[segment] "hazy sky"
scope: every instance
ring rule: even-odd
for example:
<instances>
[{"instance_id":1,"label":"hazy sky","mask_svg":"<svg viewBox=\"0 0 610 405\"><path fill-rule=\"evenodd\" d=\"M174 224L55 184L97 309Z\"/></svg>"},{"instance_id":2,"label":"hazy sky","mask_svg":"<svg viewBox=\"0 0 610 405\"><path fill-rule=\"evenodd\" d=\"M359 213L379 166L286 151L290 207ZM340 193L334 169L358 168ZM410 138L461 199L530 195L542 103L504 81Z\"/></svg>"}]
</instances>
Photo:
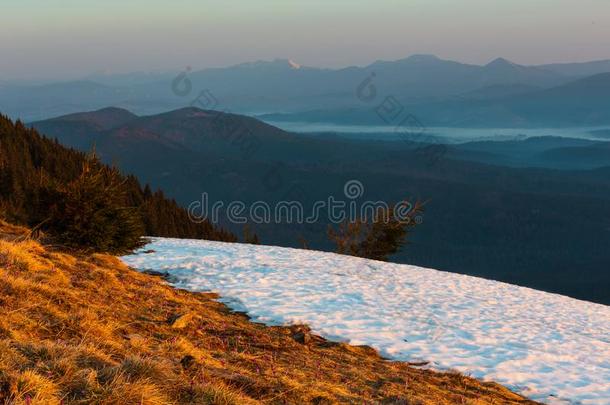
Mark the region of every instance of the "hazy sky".
<instances>
[{"instance_id":1,"label":"hazy sky","mask_svg":"<svg viewBox=\"0 0 610 405\"><path fill-rule=\"evenodd\" d=\"M19 78L70 78L101 71L111 72L177 70L189 65L196 69L262 59L291 58L304 65L331 67L367 64L378 59L399 59L414 53L432 53L446 59L485 64L499 55L518 63L533 64L560 61L579 61L610 58L610 0L295 0L90 0L0 0L0 79Z\"/></svg>"}]
</instances>

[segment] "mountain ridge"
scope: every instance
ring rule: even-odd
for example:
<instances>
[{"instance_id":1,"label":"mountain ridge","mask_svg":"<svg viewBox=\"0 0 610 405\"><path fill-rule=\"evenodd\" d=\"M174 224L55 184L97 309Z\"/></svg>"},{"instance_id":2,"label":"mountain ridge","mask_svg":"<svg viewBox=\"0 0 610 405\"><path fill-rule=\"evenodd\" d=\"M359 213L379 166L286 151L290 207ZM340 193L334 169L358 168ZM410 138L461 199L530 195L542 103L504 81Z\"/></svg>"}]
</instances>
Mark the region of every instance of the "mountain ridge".
<instances>
[{"instance_id":1,"label":"mountain ridge","mask_svg":"<svg viewBox=\"0 0 610 405\"><path fill-rule=\"evenodd\" d=\"M423 123L427 126L442 126L464 128L490 128L583 127L603 125L610 125L610 72L581 78L548 88L532 88L526 85L494 85L486 86L439 101L433 101L411 104L405 107ZM299 113L265 114L261 118L268 121L320 122L357 125L383 125L382 121L372 108L359 107L333 110L329 109L307 111ZM476 97L482 92L483 96Z\"/></svg>"},{"instance_id":2,"label":"mountain ridge","mask_svg":"<svg viewBox=\"0 0 610 405\"><path fill-rule=\"evenodd\" d=\"M5 85L0 88L0 104L10 116L30 121L79 111L96 109L110 105L126 108L140 115L155 114L192 103L200 91L208 91L222 104L218 109L233 111L237 113L258 114L272 112L300 112L315 109L357 108L363 104L355 95L358 86L374 73L374 84L380 97L393 95L405 105L444 101L461 94L494 85L514 85L550 88L590 75L610 71L610 63L598 62L582 65L571 74L549 65L532 66L515 64L501 57L482 66L443 59L433 55L417 54L393 61L378 61L363 65L338 68L321 68L302 65L290 59L249 62L229 66L194 70L190 67L174 74L130 74L100 76L101 85L92 81L93 76L84 81L78 81L40 85ZM186 94L172 90L175 80L189 82ZM212 102L202 108L216 108Z\"/></svg>"}]
</instances>

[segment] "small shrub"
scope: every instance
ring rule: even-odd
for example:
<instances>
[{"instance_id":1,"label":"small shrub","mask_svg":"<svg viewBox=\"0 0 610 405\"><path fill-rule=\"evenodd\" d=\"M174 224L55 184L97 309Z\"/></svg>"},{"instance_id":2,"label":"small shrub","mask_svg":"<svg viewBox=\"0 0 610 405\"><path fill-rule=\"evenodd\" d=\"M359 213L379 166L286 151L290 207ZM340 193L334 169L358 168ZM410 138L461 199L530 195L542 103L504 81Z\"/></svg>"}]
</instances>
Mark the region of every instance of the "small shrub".
<instances>
[{"instance_id":1,"label":"small shrub","mask_svg":"<svg viewBox=\"0 0 610 405\"><path fill-rule=\"evenodd\" d=\"M243 239L244 243L248 244L252 244L259 245L260 241L258 235L251 230L250 226L246 224L243 228Z\"/></svg>"},{"instance_id":2,"label":"small shrub","mask_svg":"<svg viewBox=\"0 0 610 405\"><path fill-rule=\"evenodd\" d=\"M375 218L369 221L365 218L359 218L352 222L346 221L339 225L338 231L329 226L328 233L329 239L335 243L337 253L384 261L400 250L405 243L406 236L417 224L415 217L423 212L423 204L417 202L411 209L405 218L397 218L393 209L381 209L377 211Z\"/></svg>"}]
</instances>

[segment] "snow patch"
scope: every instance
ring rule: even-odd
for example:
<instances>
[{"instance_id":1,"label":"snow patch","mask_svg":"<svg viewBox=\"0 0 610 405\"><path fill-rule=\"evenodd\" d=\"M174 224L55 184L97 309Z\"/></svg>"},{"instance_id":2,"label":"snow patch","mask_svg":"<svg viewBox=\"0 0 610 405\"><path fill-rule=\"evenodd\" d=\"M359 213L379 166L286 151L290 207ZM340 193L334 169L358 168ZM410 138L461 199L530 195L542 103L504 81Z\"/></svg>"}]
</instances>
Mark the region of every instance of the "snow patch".
<instances>
[{"instance_id":1,"label":"snow patch","mask_svg":"<svg viewBox=\"0 0 610 405\"><path fill-rule=\"evenodd\" d=\"M429 361L434 369L456 369L477 378L496 381L535 400L551 403L610 404L610 307L499 282L412 266L380 262L322 252L286 248L179 239L152 238L152 243L144 249L154 249L154 253L144 254L142 250L122 259L129 265L142 270L168 271L177 280L175 284L194 291L216 291L222 296L221 300L234 309L246 312L257 321L273 324L308 323L316 333L331 339L339 339L357 345L370 345L389 358L407 361Z\"/></svg>"}]
</instances>

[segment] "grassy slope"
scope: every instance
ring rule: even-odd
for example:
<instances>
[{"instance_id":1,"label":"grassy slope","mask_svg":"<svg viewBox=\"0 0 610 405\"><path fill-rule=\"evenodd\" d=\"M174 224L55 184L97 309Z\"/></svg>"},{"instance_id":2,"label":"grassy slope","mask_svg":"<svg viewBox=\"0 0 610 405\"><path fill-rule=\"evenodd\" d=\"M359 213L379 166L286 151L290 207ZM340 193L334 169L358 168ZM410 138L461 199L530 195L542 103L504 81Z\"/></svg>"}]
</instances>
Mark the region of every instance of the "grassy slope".
<instances>
[{"instance_id":1,"label":"grassy slope","mask_svg":"<svg viewBox=\"0 0 610 405\"><path fill-rule=\"evenodd\" d=\"M307 345L294 340L295 333L306 328L268 327L250 322L244 315L232 313L211 294L198 294L172 288L156 277L139 273L125 266L115 257L103 255L84 256L69 254L23 237L28 230L0 223L0 402L19 404L74 404L78 403L127 404L209 403L226 404L271 403L322 403L487 404L532 403L493 383L483 383L456 373L440 373L416 369L404 363L384 361L370 348L331 343L314 336ZM173 318L186 314L172 324Z\"/></svg>"}]
</instances>

